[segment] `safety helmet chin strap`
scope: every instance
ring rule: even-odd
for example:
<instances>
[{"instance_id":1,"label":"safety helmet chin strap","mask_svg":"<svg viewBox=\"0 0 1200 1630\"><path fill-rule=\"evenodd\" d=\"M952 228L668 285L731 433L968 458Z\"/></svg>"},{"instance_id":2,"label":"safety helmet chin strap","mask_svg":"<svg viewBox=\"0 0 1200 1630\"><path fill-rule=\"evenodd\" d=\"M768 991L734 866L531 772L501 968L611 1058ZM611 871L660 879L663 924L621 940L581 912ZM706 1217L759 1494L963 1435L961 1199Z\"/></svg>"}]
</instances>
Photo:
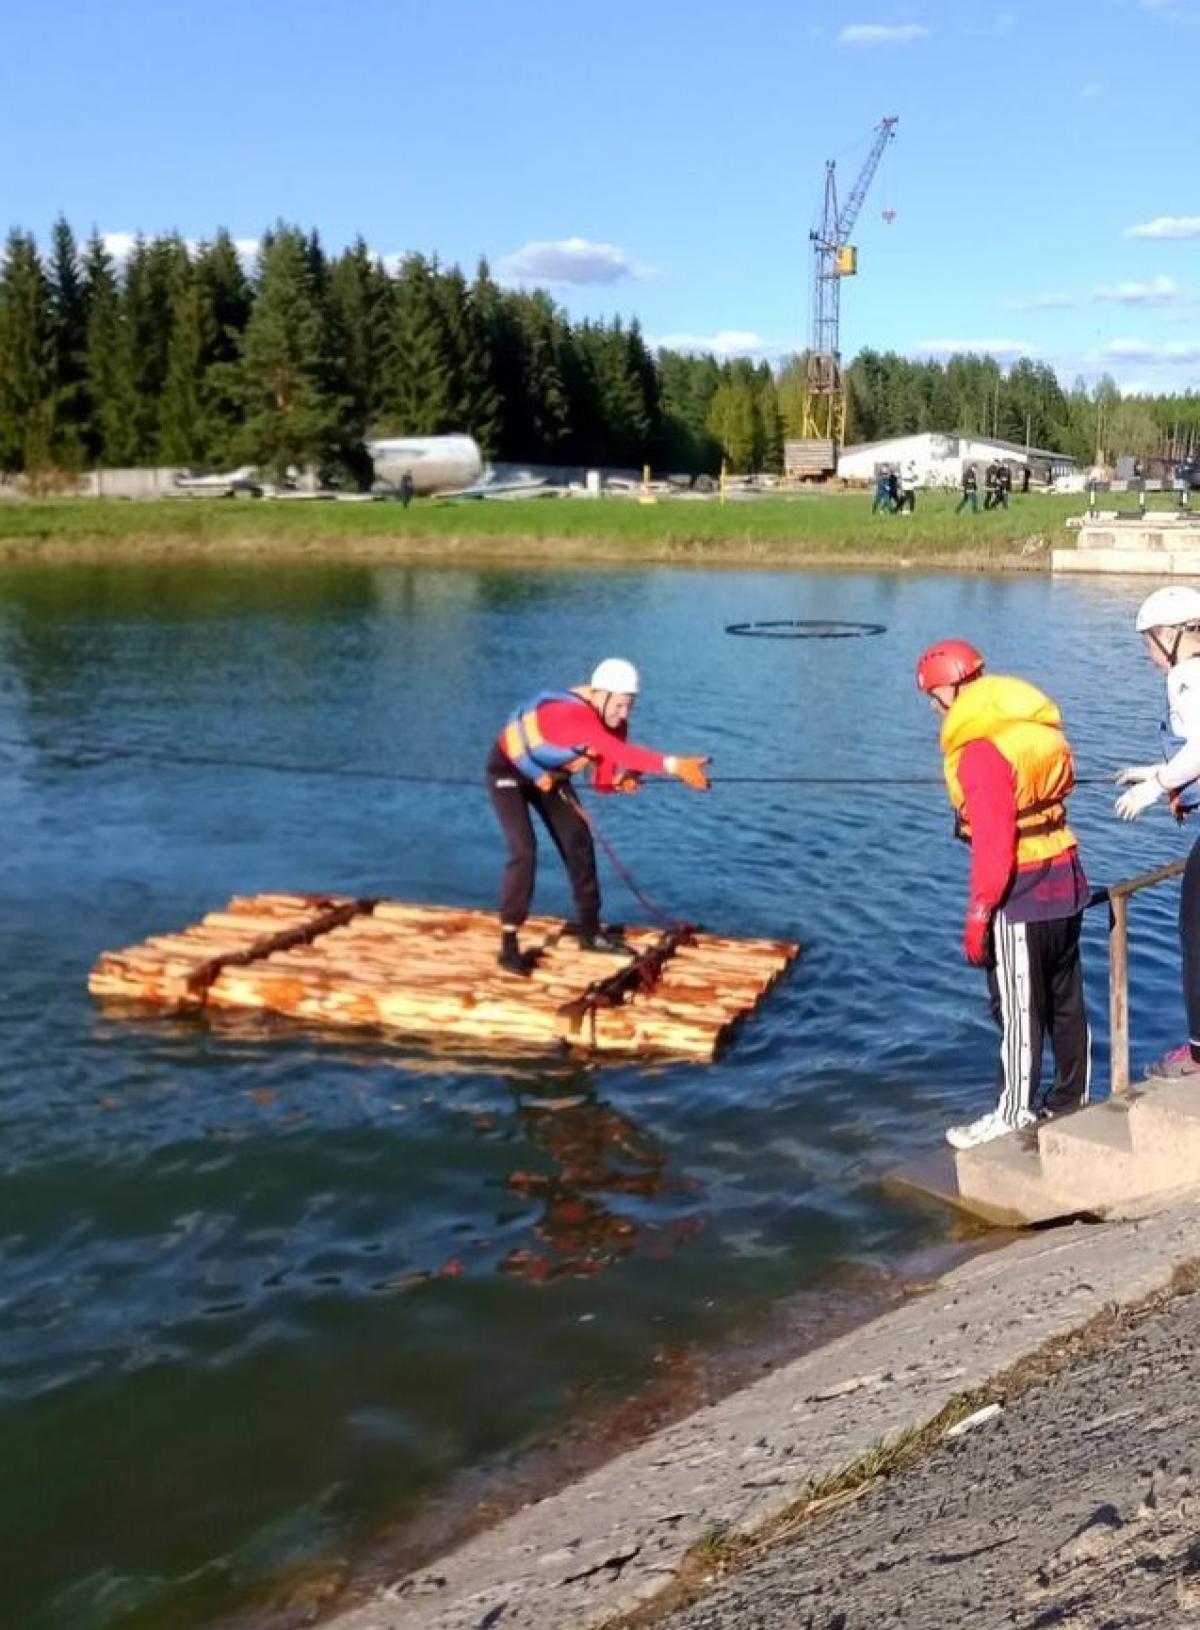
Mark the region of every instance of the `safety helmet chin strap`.
<instances>
[{"instance_id":1,"label":"safety helmet chin strap","mask_svg":"<svg viewBox=\"0 0 1200 1630\"><path fill-rule=\"evenodd\" d=\"M1178 651L1184 634L1188 629L1188 625L1177 625L1173 629L1174 638L1169 650L1153 629L1148 631L1148 636L1151 642L1163 656L1169 667L1175 666L1178 660Z\"/></svg>"}]
</instances>

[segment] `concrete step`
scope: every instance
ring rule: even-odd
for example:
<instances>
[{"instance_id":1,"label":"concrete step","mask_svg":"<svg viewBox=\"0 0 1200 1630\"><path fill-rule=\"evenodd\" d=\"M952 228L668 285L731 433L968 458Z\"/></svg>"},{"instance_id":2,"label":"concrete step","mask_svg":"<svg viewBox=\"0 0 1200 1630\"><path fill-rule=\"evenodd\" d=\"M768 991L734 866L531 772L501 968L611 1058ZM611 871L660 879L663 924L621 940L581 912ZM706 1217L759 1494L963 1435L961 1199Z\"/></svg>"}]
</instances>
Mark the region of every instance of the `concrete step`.
<instances>
[{"instance_id":1,"label":"concrete step","mask_svg":"<svg viewBox=\"0 0 1200 1630\"><path fill-rule=\"evenodd\" d=\"M1086 1203L1080 1203L1077 1196L1058 1194L1047 1181L1036 1139L1031 1131L1011 1134L954 1154L960 1204L974 1214L997 1225L1019 1227L1082 1213L1093 1209Z\"/></svg>"},{"instance_id":2,"label":"concrete step","mask_svg":"<svg viewBox=\"0 0 1200 1630\"><path fill-rule=\"evenodd\" d=\"M1190 1182L1200 1182L1200 1083L1184 1081L1151 1081L1130 1095L1129 1121L1134 1150L1155 1187L1174 1187Z\"/></svg>"},{"instance_id":3,"label":"concrete step","mask_svg":"<svg viewBox=\"0 0 1200 1630\"><path fill-rule=\"evenodd\" d=\"M1100 1211L1115 1203L1143 1195L1158 1184L1154 1175L1147 1172L1133 1145L1129 1107L1126 1100L1106 1100L1043 1123L1036 1129L1041 1165L1046 1184L1056 1194L1072 1200L1079 1211Z\"/></svg>"}]
</instances>

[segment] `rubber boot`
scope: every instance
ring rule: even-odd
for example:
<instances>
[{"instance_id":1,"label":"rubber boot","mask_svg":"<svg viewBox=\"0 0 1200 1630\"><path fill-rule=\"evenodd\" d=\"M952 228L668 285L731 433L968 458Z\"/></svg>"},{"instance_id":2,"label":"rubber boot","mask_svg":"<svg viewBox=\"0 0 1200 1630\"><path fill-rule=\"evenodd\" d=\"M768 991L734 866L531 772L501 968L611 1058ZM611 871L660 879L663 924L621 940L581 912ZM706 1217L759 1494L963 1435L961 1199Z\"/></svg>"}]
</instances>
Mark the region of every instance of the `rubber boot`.
<instances>
[{"instance_id":1,"label":"rubber boot","mask_svg":"<svg viewBox=\"0 0 1200 1630\"><path fill-rule=\"evenodd\" d=\"M500 952L497 959L499 967L505 972L521 977L529 978L531 971L530 963L526 955L520 951L517 930L502 930Z\"/></svg>"}]
</instances>

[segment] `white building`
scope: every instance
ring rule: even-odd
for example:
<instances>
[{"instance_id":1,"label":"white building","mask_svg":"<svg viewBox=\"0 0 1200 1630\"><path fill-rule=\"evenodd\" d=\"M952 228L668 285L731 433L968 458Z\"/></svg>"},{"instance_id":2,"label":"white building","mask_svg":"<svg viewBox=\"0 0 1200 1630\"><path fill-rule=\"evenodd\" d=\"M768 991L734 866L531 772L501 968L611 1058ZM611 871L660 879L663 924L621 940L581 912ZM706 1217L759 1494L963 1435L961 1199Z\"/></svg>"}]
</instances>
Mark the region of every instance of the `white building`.
<instances>
[{"instance_id":1,"label":"white building","mask_svg":"<svg viewBox=\"0 0 1200 1630\"><path fill-rule=\"evenodd\" d=\"M1028 466L1032 479L1042 483L1076 471L1076 461L1066 455L990 437L952 433L922 432L844 447L838 459L837 472L840 479L872 483L883 466L901 469L910 463L916 467L917 478L922 486L959 487L965 465L974 464L979 470L981 490L984 470L993 462L1006 463L1019 472Z\"/></svg>"}]
</instances>

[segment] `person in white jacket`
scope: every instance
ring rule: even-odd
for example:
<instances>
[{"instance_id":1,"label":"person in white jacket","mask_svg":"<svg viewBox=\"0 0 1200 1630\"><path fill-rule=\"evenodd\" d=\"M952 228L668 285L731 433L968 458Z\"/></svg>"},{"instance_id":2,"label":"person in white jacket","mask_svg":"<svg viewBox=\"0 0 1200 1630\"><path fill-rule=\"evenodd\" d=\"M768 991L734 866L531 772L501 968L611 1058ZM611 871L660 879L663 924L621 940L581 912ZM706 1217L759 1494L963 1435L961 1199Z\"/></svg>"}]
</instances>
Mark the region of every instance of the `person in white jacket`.
<instances>
[{"instance_id":1,"label":"person in white jacket","mask_svg":"<svg viewBox=\"0 0 1200 1630\"><path fill-rule=\"evenodd\" d=\"M1155 666L1165 673L1168 716L1165 728L1179 745L1172 755L1159 763L1126 767L1116 778L1129 788L1116 802L1116 812L1124 820L1133 820L1164 798L1178 818L1183 819L1183 792L1200 779L1200 589L1184 585L1171 585L1154 591L1140 606L1135 625ZM1190 852L1183 875L1179 919L1183 997L1188 1023L1188 1041L1148 1067L1146 1075L1160 1079L1200 1078L1200 845L1198 841Z\"/></svg>"}]
</instances>

